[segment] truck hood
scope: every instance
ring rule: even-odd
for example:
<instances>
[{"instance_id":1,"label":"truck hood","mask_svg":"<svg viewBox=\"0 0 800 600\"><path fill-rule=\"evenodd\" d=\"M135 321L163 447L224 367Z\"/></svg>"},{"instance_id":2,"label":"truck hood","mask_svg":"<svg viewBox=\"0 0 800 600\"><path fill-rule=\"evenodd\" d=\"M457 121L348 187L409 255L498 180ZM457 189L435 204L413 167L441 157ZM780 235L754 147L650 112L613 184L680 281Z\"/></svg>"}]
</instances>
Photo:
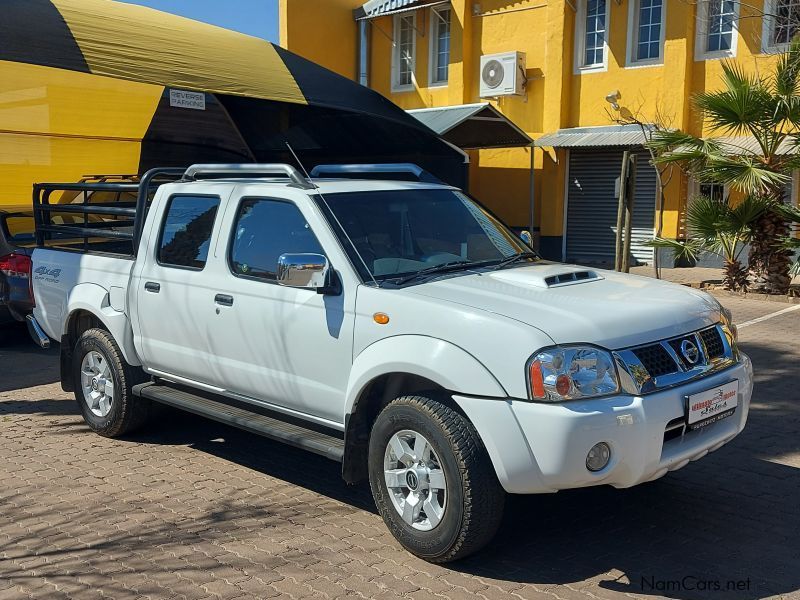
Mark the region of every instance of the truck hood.
<instances>
[{"instance_id":1,"label":"truck hood","mask_svg":"<svg viewBox=\"0 0 800 600\"><path fill-rule=\"evenodd\" d=\"M720 319L719 304L711 296L698 290L650 278L547 262L503 270L458 275L406 288L405 292L442 301L450 302L510 318L538 329L560 344L586 342L612 349L617 349L675 336L716 323Z\"/></svg>"}]
</instances>

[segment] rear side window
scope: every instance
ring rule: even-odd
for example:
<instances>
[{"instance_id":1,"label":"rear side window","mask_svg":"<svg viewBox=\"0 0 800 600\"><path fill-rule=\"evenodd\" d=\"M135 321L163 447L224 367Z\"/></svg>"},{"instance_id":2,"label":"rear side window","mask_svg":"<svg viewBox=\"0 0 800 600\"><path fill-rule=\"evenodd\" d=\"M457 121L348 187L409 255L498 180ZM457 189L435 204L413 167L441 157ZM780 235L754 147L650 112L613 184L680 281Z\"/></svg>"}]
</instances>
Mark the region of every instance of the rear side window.
<instances>
[{"instance_id":1,"label":"rear side window","mask_svg":"<svg viewBox=\"0 0 800 600\"><path fill-rule=\"evenodd\" d=\"M219 197L189 196L173 196L169 202L162 227L158 250L158 262L163 265L195 269L201 269L206 265L214 222L220 202Z\"/></svg>"},{"instance_id":2,"label":"rear side window","mask_svg":"<svg viewBox=\"0 0 800 600\"><path fill-rule=\"evenodd\" d=\"M290 253L307 253L324 254L320 244L300 211L294 204L284 201L264 199L244 199L240 205L235 223L230 253L230 267L236 275L276 281L277 262L281 254Z\"/></svg>"}]
</instances>

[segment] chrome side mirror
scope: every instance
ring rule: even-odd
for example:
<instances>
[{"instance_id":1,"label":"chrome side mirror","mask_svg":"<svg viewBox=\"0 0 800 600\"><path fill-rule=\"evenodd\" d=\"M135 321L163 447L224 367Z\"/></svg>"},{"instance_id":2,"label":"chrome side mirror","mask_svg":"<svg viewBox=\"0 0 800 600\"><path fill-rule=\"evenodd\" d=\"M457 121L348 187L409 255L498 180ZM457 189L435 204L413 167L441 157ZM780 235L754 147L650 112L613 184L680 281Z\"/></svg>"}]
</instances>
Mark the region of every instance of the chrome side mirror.
<instances>
[{"instance_id":1,"label":"chrome side mirror","mask_svg":"<svg viewBox=\"0 0 800 600\"><path fill-rule=\"evenodd\" d=\"M315 290L322 294L327 289L330 275L330 266L326 257L322 255L309 253L305 254L280 254L277 269L277 282L283 286Z\"/></svg>"},{"instance_id":2,"label":"chrome side mirror","mask_svg":"<svg viewBox=\"0 0 800 600\"><path fill-rule=\"evenodd\" d=\"M533 248L533 242L534 244L533 238L530 231L524 230L520 232L519 236L529 247Z\"/></svg>"}]
</instances>

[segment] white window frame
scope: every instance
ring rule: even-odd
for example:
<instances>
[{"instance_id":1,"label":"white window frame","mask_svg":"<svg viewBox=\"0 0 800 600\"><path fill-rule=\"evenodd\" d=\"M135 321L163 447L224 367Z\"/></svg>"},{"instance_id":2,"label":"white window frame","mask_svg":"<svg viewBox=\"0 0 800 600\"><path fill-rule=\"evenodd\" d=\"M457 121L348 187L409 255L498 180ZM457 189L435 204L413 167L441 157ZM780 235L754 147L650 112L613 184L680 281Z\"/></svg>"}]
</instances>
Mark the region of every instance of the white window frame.
<instances>
[{"instance_id":1,"label":"white window frame","mask_svg":"<svg viewBox=\"0 0 800 600\"><path fill-rule=\"evenodd\" d=\"M392 57L391 80L391 92L405 92L414 90L416 82L417 50L417 19L416 10L415 12L396 14L393 18L393 42ZM410 18L412 22L412 47L411 84L402 84L399 82L400 70L400 30L401 20L405 18Z\"/></svg>"},{"instance_id":2,"label":"white window frame","mask_svg":"<svg viewBox=\"0 0 800 600\"><path fill-rule=\"evenodd\" d=\"M762 53L777 53L784 52L788 47L789 43L771 44L772 35L775 25L775 15L777 11L778 0L764 0L764 14L762 26L762 34L761 47Z\"/></svg>"},{"instance_id":3,"label":"white window frame","mask_svg":"<svg viewBox=\"0 0 800 600\"><path fill-rule=\"evenodd\" d=\"M638 47L639 20L640 10L640 0L630 0L629 3L627 34L627 67L663 66L664 62L664 55L667 0L662 0L661 13L661 21L659 43L659 54L657 58L645 59L637 59L636 55Z\"/></svg>"},{"instance_id":4,"label":"white window frame","mask_svg":"<svg viewBox=\"0 0 800 600\"><path fill-rule=\"evenodd\" d=\"M446 87L449 82L450 59L452 51L452 27L453 9L449 4L441 7L434 7L430 9L430 34L428 69L428 81L429 87ZM443 80L437 80L439 48L438 27L442 12L449 12L449 41L447 78Z\"/></svg>"},{"instance_id":5,"label":"white window frame","mask_svg":"<svg viewBox=\"0 0 800 600\"><path fill-rule=\"evenodd\" d=\"M605 29L603 49L603 59L602 63L587 65L584 64L585 55L586 27L587 8L588 0L579 0L576 13L575 38L574 73L576 74L606 71L608 67L609 45L610 21L610 6L613 0L605 0Z\"/></svg>"},{"instance_id":6,"label":"white window frame","mask_svg":"<svg viewBox=\"0 0 800 600\"><path fill-rule=\"evenodd\" d=\"M695 61L713 60L731 58L736 57L739 34L740 6L740 1L734 0L734 13L733 24L731 35L731 46L730 50L706 51L709 32L709 2L712 0L699 0L697 5L695 47Z\"/></svg>"}]
</instances>

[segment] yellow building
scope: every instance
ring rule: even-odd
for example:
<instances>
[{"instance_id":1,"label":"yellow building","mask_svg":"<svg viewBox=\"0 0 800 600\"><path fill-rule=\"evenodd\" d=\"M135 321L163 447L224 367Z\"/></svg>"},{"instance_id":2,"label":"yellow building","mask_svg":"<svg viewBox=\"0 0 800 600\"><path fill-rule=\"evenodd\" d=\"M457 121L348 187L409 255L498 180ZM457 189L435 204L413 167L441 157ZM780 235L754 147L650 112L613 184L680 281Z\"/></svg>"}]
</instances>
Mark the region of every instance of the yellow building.
<instances>
[{"instance_id":1,"label":"yellow building","mask_svg":"<svg viewBox=\"0 0 800 600\"><path fill-rule=\"evenodd\" d=\"M514 227L529 227L533 196L533 219L545 257L588 262L603 262L612 259L618 183L623 149L637 152L638 162L633 254L644 263L652 260L652 250L636 242L652 237L658 213L654 171L641 144L644 139L640 127L618 125L622 115L702 135L708 134L691 103L692 94L720 87L721 60L733 59L749 71L768 71L800 19L800 4L787 0L754 0L746 4L731 0L368 0L280 0L281 45L386 95L404 109L453 107L487 101L537 142L537 147L470 150L470 191ZM663 208L662 235L680 238L686 203L700 188L678 172L670 179ZM516 55L522 66L518 82L508 81ZM505 67L499 75L490 55L498 55ZM530 179L531 152L535 168ZM510 94L502 95L508 82Z\"/></svg>"}]
</instances>

